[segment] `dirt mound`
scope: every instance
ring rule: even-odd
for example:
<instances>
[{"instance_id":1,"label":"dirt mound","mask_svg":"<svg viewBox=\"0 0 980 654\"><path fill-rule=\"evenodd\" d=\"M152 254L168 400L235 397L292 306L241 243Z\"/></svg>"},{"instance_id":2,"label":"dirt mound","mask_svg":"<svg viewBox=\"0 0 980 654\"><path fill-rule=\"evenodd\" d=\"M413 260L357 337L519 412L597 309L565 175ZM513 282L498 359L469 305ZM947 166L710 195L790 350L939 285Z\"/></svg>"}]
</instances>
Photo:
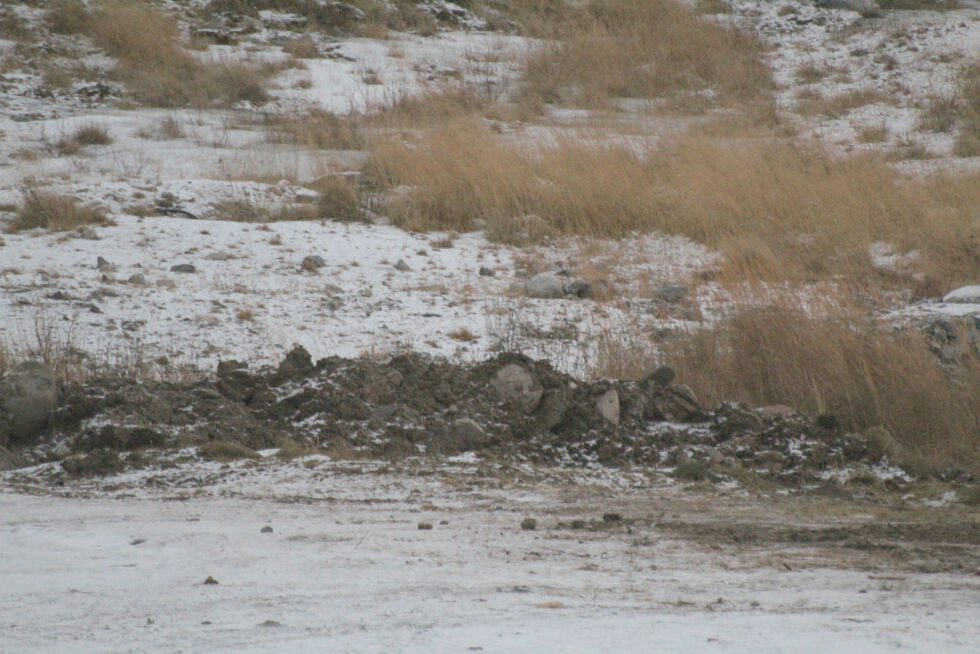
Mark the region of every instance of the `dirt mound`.
<instances>
[{"instance_id":1,"label":"dirt mound","mask_svg":"<svg viewBox=\"0 0 980 654\"><path fill-rule=\"evenodd\" d=\"M888 453L879 430L865 435L843 433L830 415L812 419L783 406L757 410L732 403L707 411L686 386L671 383L672 371L657 369L640 382L604 381L585 384L555 370L547 363L508 353L475 365L457 365L411 353L386 360L329 358L313 363L307 351L296 347L275 370L251 371L244 362L222 361L215 376L188 386L110 378L63 386L47 429L8 460L22 463L66 459L77 474L111 473L120 467L106 452L131 452L152 449L171 450L220 443L219 450L254 454L255 449L278 447L292 452L325 451L345 455L397 458L422 454L442 456L474 451L511 460L545 464L672 466L676 476L697 481L739 469L789 483L828 478L830 472L859 462L865 475L885 468ZM79 455L113 460L111 466L82 466ZM902 473L892 468L891 478L902 479Z\"/></svg>"}]
</instances>

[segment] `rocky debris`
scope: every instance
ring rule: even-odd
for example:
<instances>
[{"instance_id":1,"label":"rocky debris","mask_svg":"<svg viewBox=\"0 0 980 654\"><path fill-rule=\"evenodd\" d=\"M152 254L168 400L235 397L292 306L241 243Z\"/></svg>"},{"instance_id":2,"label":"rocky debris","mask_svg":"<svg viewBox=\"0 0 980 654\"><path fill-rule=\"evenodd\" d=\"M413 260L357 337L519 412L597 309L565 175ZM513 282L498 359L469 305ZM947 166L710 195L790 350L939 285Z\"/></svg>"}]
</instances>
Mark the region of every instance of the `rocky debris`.
<instances>
[{"instance_id":1,"label":"rocky debris","mask_svg":"<svg viewBox=\"0 0 980 654\"><path fill-rule=\"evenodd\" d=\"M537 527L537 523L536 519L530 517L526 517L521 521L520 526L522 530L535 530Z\"/></svg>"},{"instance_id":2,"label":"rocky debris","mask_svg":"<svg viewBox=\"0 0 980 654\"><path fill-rule=\"evenodd\" d=\"M486 277L493 277L496 275L496 271L492 268L487 266L481 266L479 269L479 275Z\"/></svg>"},{"instance_id":3,"label":"rocky debris","mask_svg":"<svg viewBox=\"0 0 980 654\"><path fill-rule=\"evenodd\" d=\"M431 522L421 521L417 525L417 530L432 530L433 526Z\"/></svg>"},{"instance_id":4,"label":"rocky debris","mask_svg":"<svg viewBox=\"0 0 980 654\"><path fill-rule=\"evenodd\" d=\"M402 259L399 259L396 263L394 267L398 270L404 272L410 271L411 267Z\"/></svg>"},{"instance_id":5,"label":"rocky debris","mask_svg":"<svg viewBox=\"0 0 980 654\"><path fill-rule=\"evenodd\" d=\"M197 273L196 267L192 264L178 264L171 266L170 271L177 273Z\"/></svg>"},{"instance_id":6,"label":"rocky debris","mask_svg":"<svg viewBox=\"0 0 980 654\"><path fill-rule=\"evenodd\" d=\"M943 298L943 302L947 303L980 304L980 285L972 285L956 289L946 294Z\"/></svg>"},{"instance_id":7,"label":"rocky debris","mask_svg":"<svg viewBox=\"0 0 980 654\"><path fill-rule=\"evenodd\" d=\"M304 257L300 266L303 271L310 272L315 272L321 268L325 267L327 265L325 260L320 255L312 255Z\"/></svg>"},{"instance_id":8,"label":"rocky debris","mask_svg":"<svg viewBox=\"0 0 980 654\"><path fill-rule=\"evenodd\" d=\"M266 534L269 533L273 533L273 530L274 531L272 527L268 525L261 527L260 533Z\"/></svg>"},{"instance_id":9,"label":"rocky debris","mask_svg":"<svg viewBox=\"0 0 980 654\"><path fill-rule=\"evenodd\" d=\"M43 409L31 426L33 438L12 440L13 451L0 453L3 466L62 460L61 471L70 476L103 475L150 464L145 452L195 447L208 460L260 459L255 450L275 447L283 451L339 451L382 458L474 452L531 464L673 466L678 479L716 479L737 468L783 483L823 482L831 470L854 463L870 466L902 459L893 439L883 429L849 434L826 415L815 420L790 410L759 410L732 402L708 411L687 386L673 382L665 387L651 376L636 382L605 380L587 384L554 370L550 364L511 353L471 365L455 364L411 353L386 360L330 357L314 363L308 351L295 346L276 369L252 371L242 361L221 361L214 376L183 385L109 378L62 384L59 402L50 385L39 389Z\"/></svg>"},{"instance_id":10,"label":"rocky debris","mask_svg":"<svg viewBox=\"0 0 980 654\"><path fill-rule=\"evenodd\" d=\"M204 580L203 585L217 585L220 583L210 575Z\"/></svg>"},{"instance_id":11,"label":"rocky debris","mask_svg":"<svg viewBox=\"0 0 980 654\"><path fill-rule=\"evenodd\" d=\"M128 283L136 285L146 285L147 281L145 276L141 273L135 273L128 278Z\"/></svg>"},{"instance_id":12,"label":"rocky debris","mask_svg":"<svg viewBox=\"0 0 980 654\"><path fill-rule=\"evenodd\" d=\"M99 271L105 273L117 271L117 267L104 258L100 256L97 259L96 267Z\"/></svg>"},{"instance_id":13,"label":"rocky debris","mask_svg":"<svg viewBox=\"0 0 980 654\"><path fill-rule=\"evenodd\" d=\"M33 361L27 361L17 366L0 380L0 446L22 443L41 433L48 425L58 405L59 396L52 369L44 363Z\"/></svg>"},{"instance_id":14,"label":"rocky debris","mask_svg":"<svg viewBox=\"0 0 980 654\"><path fill-rule=\"evenodd\" d=\"M98 232L94 229L90 227L82 229L79 233L79 238L87 240L100 240Z\"/></svg>"},{"instance_id":15,"label":"rocky debris","mask_svg":"<svg viewBox=\"0 0 980 654\"><path fill-rule=\"evenodd\" d=\"M498 398L502 403L519 409L526 414L530 414L539 406L543 393L543 389L534 376L518 364L510 364L497 371L492 383L492 387Z\"/></svg>"}]
</instances>

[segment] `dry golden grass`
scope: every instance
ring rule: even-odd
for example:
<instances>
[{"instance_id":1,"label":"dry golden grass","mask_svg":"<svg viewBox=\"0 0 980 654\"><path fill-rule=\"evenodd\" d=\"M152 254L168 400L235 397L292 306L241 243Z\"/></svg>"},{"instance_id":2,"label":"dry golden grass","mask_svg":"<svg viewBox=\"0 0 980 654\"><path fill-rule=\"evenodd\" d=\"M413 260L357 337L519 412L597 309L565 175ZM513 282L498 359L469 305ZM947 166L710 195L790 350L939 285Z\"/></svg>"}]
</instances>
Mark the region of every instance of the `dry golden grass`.
<instances>
[{"instance_id":1,"label":"dry golden grass","mask_svg":"<svg viewBox=\"0 0 980 654\"><path fill-rule=\"evenodd\" d=\"M889 131L884 122L876 125L870 125L859 129L857 135L857 140L862 143L879 143L887 140Z\"/></svg>"},{"instance_id":2,"label":"dry golden grass","mask_svg":"<svg viewBox=\"0 0 980 654\"><path fill-rule=\"evenodd\" d=\"M829 97L817 97L804 99L797 104L796 111L802 115L812 116L821 115L831 118L838 118L842 117L854 109L871 104L880 103L892 104L894 100L886 95L877 91L867 90L853 90Z\"/></svg>"},{"instance_id":3,"label":"dry golden grass","mask_svg":"<svg viewBox=\"0 0 980 654\"><path fill-rule=\"evenodd\" d=\"M954 154L965 157L980 156L980 64L974 64L963 71L959 89L961 96L961 109L959 115L959 128L954 148Z\"/></svg>"},{"instance_id":4,"label":"dry golden grass","mask_svg":"<svg viewBox=\"0 0 980 654\"><path fill-rule=\"evenodd\" d=\"M364 140L359 129L359 119L357 115L343 116L318 108L314 108L305 113L277 114L269 118L269 141L295 144L305 147L332 150L360 149L364 147Z\"/></svg>"},{"instance_id":5,"label":"dry golden grass","mask_svg":"<svg viewBox=\"0 0 980 654\"><path fill-rule=\"evenodd\" d=\"M537 2L538 30L557 41L536 51L526 62L524 95L543 102L568 102L585 106L602 106L615 97L655 98L713 89L724 99L756 97L771 87L770 72L760 59L762 48L752 36L698 18L691 9L673 0L590 0L584 3Z\"/></svg>"},{"instance_id":6,"label":"dry golden grass","mask_svg":"<svg viewBox=\"0 0 980 654\"><path fill-rule=\"evenodd\" d=\"M901 251L919 249L919 290L926 293L975 280L980 272L980 224L974 212L980 200L980 181L976 177L938 177L924 182L904 182L880 160L869 157L838 158L819 150L767 141L723 145L711 140L687 140L666 151L643 156L624 149L578 142L519 149L500 142L475 123L461 122L431 132L413 143L379 139L364 174L369 184L382 188L404 186L406 190L389 196L385 209L396 224L412 229L465 230L484 225L491 237L508 242L523 242L559 233L614 237L652 230L684 235L722 250L727 256L727 267L734 276L807 280L843 274L861 280L874 272L867 249L872 242L888 241Z\"/></svg>"},{"instance_id":7,"label":"dry golden grass","mask_svg":"<svg viewBox=\"0 0 980 654\"><path fill-rule=\"evenodd\" d=\"M34 190L26 192L22 205L9 227L12 232L36 228L41 228L59 231L71 230L83 225L106 223L106 217L99 209L82 205L72 197Z\"/></svg>"},{"instance_id":8,"label":"dry golden grass","mask_svg":"<svg viewBox=\"0 0 980 654\"><path fill-rule=\"evenodd\" d=\"M884 425L899 444L901 462L934 472L952 463L980 471L980 408L975 399L980 391L980 362L970 359L955 370L943 369L920 333L910 331L895 332L864 319L859 312L832 305L821 307L817 316L811 303L805 310L800 300L784 296L771 305L753 307L746 304L716 328L698 331L673 344L665 358L705 404L712 406L722 401L739 400L754 406L785 404L811 414L828 413L835 415L846 430L861 430Z\"/></svg>"},{"instance_id":9,"label":"dry golden grass","mask_svg":"<svg viewBox=\"0 0 980 654\"><path fill-rule=\"evenodd\" d=\"M71 1L53 5L47 16L52 29L72 33L83 33L91 37L96 44L118 60L114 73L124 82L138 101L155 106L202 106L229 105L241 101L260 103L267 99L263 81L276 68L237 62L204 62L180 47L178 26L172 18L157 11L148 4L131 0L100 0L89 13Z\"/></svg>"}]
</instances>

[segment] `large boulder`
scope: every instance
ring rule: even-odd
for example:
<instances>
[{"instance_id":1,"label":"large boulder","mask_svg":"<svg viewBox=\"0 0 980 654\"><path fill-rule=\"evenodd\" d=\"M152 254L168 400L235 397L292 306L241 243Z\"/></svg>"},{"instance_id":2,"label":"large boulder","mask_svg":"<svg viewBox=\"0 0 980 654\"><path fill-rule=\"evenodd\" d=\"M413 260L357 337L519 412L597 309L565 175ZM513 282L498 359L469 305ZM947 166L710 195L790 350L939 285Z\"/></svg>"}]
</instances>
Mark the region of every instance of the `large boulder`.
<instances>
[{"instance_id":1,"label":"large boulder","mask_svg":"<svg viewBox=\"0 0 980 654\"><path fill-rule=\"evenodd\" d=\"M0 446L20 443L37 435L47 427L51 417L58 405L58 391L52 369L46 364L35 361L28 361L17 366L0 381Z\"/></svg>"},{"instance_id":2,"label":"large boulder","mask_svg":"<svg viewBox=\"0 0 980 654\"><path fill-rule=\"evenodd\" d=\"M528 414L532 413L539 406L543 392L543 388L533 375L522 366L515 364L509 364L498 370L491 383L492 388L498 400L510 407Z\"/></svg>"}]
</instances>

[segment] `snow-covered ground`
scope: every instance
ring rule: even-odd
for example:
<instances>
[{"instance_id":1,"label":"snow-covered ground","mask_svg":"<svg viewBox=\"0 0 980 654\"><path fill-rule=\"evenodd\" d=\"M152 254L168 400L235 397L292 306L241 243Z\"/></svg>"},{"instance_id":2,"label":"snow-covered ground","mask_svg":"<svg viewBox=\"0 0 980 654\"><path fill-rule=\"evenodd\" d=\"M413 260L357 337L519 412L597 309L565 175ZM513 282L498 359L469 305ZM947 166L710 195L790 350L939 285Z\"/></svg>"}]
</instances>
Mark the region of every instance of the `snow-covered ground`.
<instances>
[{"instance_id":1,"label":"snow-covered ground","mask_svg":"<svg viewBox=\"0 0 980 654\"><path fill-rule=\"evenodd\" d=\"M700 520L742 504L742 519L763 506L719 495L699 500L675 486L617 472L613 479L495 478L488 467L464 461L401 471L371 462L336 464L316 456L293 464L245 470L212 464L183 468L184 483L157 489L125 476L28 495L0 490L0 570L4 599L0 606L0 652L502 652L825 652L830 644L840 652L973 652L980 633L975 611L980 582L974 577L890 569L887 564L837 560L816 544L784 544L776 548L686 539L658 526L657 520ZM537 518L536 530L520 529L525 516ZM603 521L604 512L621 512L622 522ZM869 519L858 514L838 524ZM570 528L576 518L589 526ZM765 520L779 522L778 510Z\"/></svg>"}]
</instances>

